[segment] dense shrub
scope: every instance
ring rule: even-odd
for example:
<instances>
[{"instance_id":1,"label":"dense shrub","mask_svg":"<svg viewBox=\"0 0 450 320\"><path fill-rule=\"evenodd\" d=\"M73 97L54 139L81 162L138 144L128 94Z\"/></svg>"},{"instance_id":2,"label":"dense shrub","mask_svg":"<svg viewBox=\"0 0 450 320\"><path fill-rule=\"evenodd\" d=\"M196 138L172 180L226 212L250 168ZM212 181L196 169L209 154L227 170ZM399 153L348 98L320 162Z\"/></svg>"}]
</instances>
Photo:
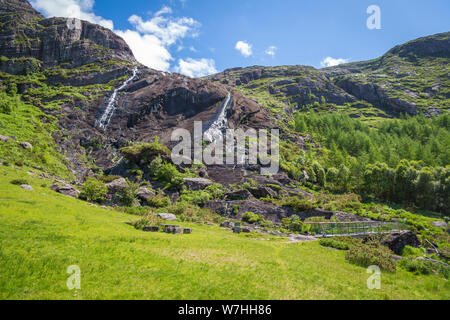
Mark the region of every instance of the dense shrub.
<instances>
[{"instance_id":1,"label":"dense shrub","mask_svg":"<svg viewBox=\"0 0 450 320\"><path fill-rule=\"evenodd\" d=\"M426 275L431 274L439 274L443 275L447 280L450 275L450 267L439 263L433 263L432 261L415 259L408 258L410 259L404 259L398 262L398 266L410 272L417 274L422 274Z\"/></svg>"},{"instance_id":2,"label":"dense shrub","mask_svg":"<svg viewBox=\"0 0 450 320\"><path fill-rule=\"evenodd\" d=\"M164 155L170 155L170 150L165 146L159 142L159 137L155 137L154 142L150 143L141 142L128 147L125 147L120 150L128 160L130 160L136 163L142 161L148 164L151 161L156 157Z\"/></svg>"},{"instance_id":3,"label":"dense shrub","mask_svg":"<svg viewBox=\"0 0 450 320\"><path fill-rule=\"evenodd\" d=\"M252 212L245 212L242 217L242 220L251 224L264 220L263 217L260 216Z\"/></svg>"},{"instance_id":4,"label":"dense shrub","mask_svg":"<svg viewBox=\"0 0 450 320\"><path fill-rule=\"evenodd\" d=\"M207 201L211 200L212 198L211 194L207 192L202 190L196 191L192 191L184 189L181 193L180 200L180 201L185 202L199 206L203 206L205 205Z\"/></svg>"},{"instance_id":5,"label":"dense shrub","mask_svg":"<svg viewBox=\"0 0 450 320\"><path fill-rule=\"evenodd\" d=\"M411 259L404 259L400 261L399 261L398 265L407 271L419 274L423 274L428 275L426 274L431 274L433 271L429 263L425 263L427 262L423 260Z\"/></svg>"},{"instance_id":6,"label":"dense shrub","mask_svg":"<svg viewBox=\"0 0 450 320\"><path fill-rule=\"evenodd\" d=\"M211 197L213 199L222 199L226 191L226 189L220 184L213 184L211 185L206 187L204 191L208 193Z\"/></svg>"},{"instance_id":7,"label":"dense shrub","mask_svg":"<svg viewBox=\"0 0 450 320\"><path fill-rule=\"evenodd\" d=\"M169 197L167 196L160 190L156 195L148 199L147 202L151 207L158 208L163 208L171 205L171 201Z\"/></svg>"},{"instance_id":8,"label":"dense shrub","mask_svg":"<svg viewBox=\"0 0 450 320\"><path fill-rule=\"evenodd\" d=\"M418 257L422 256L426 254L426 250L423 248L416 248L409 246L405 246L405 247L402 252L402 256L409 257Z\"/></svg>"},{"instance_id":9,"label":"dense shrub","mask_svg":"<svg viewBox=\"0 0 450 320\"><path fill-rule=\"evenodd\" d=\"M149 165L149 169L150 173L154 179L161 183L168 188L179 188L183 183L183 179L185 176L177 170L177 168L172 164L163 162L160 157L156 157Z\"/></svg>"},{"instance_id":10,"label":"dense shrub","mask_svg":"<svg viewBox=\"0 0 450 320\"><path fill-rule=\"evenodd\" d=\"M389 272L395 272L396 268L394 261L391 258L392 254L389 249L378 244L360 244L356 245L351 245L346 255L346 260L354 264L364 267L368 267L374 265L378 266L379 268Z\"/></svg>"},{"instance_id":11,"label":"dense shrub","mask_svg":"<svg viewBox=\"0 0 450 320\"><path fill-rule=\"evenodd\" d=\"M139 184L135 183L131 181L127 180L127 186L124 188L119 189L115 196L123 205L130 207L137 201L137 195L139 191Z\"/></svg>"},{"instance_id":12,"label":"dense shrub","mask_svg":"<svg viewBox=\"0 0 450 320\"><path fill-rule=\"evenodd\" d=\"M10 182L10 183L14 185L25 185L29 184L27 180L25 179L15 179Z\"/></svg>"},{"instance_id":13,"label":"dense shrub","mask_svg":"<svg viewBox=\"0 0 450 320\"><path fill-rule=\"evenodd\" d=\"M316 208L316 206L313 202L306 200L300 199L296 197L291 197L286 199L283 205L289 207L295 211L302 212L306 212L310 211L315 208Z\"/></svg>"},{"instance_id":14,"label":"dense shrub","mask_svg":"<svg viewBox=\"0 0 450 320\"><path fill-rule=\"evenodd\" d=\"M85 182L82 187L81 191L80 196L81 199L85 199L88 201L102 201L106 198L105 197L108 192L108 190L104 182L98 180L92 177L89 177Z\"/></svg>"},{"instance_id":15,"label":"dense shrub","mask_svg":"<svg viewBox=\"0 0 450 320\"><path fill-rule=\"evenodd\" d=\"M310 227L310 225L306 225L301 221L300 217L296 215L292 215L291 217L282 219L282 223L284 227L293 232L305 232L309 231L304 228Z\"/></svg>"},{"instance_id":16,"label":"dense shrub","mask_svg":"<svg viewBox=\"0 0 450 320\"><path fill-rule=\"evenodd\" d=\"M193 204L185 202L177 202L175 205L162 209L177 216L178 220L185 222L201 223L210 222L217 223L224 219L221 216L207 209L203 209Z\"/></svg>"},{"instance_id":17,"label":"dense shrub","mask_svg":"<svg viewBox=\"0 0 450 320\"><path fill-rule=\"evenodd\" d=\"M329 247L342 250L349 250L349 246L347 243L339 241L333 239L325 238L326 239L322 239L319 241L320 245L324 246L325 247Z\"/></svg>"}]
</instances>

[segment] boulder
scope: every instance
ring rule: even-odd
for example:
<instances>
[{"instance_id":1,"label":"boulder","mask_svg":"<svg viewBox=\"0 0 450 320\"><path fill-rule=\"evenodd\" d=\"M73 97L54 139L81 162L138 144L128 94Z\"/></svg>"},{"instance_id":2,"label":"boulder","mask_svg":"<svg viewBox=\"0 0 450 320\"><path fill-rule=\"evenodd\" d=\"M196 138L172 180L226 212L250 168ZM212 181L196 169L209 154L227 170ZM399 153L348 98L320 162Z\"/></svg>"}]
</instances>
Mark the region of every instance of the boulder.
<instances>
[{"instance_id":1,"label":"boulder","mask_svg":"<svg viewBox=\"0 0 450 320\"><path fill-rule=\"evenodd\" d=\"M242 227L241 229L243 233L249 233L253 230L249 227Z\"/></svg>"},{"instance_id":2,"label":"boulder","mask_svg":"<svg viewBox=\"0 0 450 320\"><path fill-rule=\"evenodd\" d=\"M209 176L206 167L203 167L199 169L198 173L201 178L207 178Z\"/></svg>"},{"instance_id":3,"label":"boulder","mask_svg":"<svg viewBox=\"0 0 450 320\"><path fill-rule=\"evenodd\" d=\"M443 221L435 221L431 223L432 225L436 227L441 228L447 229L448 227L447 223Z\"/></svg>"},{"instance_id":4,"label":"boulder","mask_svg":"<svg viewBox=\"0 0 450 320\"><path fill-rule=\"evenodd\" d=\"M125 178L119 178L107 184L106 185L107 188L109 193L114 194L120 190L125 189L128 185L128 184Z\"/></svg>"},{"instance_id":5,"label":"boulder","mask_svg":"<svg viewBox=\"0 0 450 320\"><path fill-rule=\"evenodd\" d=\"M155 196L155 193L151 190L147 188L143 187L141 187L138 192L137 196L140 200L145 201L146 201Z\"/></svg>"},{"instance_id":6,"label":"boulder","mask_svg":"<svg viewBox=\"0 0 450 320\"><path fill-rule=\"evenodd\" d=\"M409 246L418 248L419 247L421 243L416 234L411 231L402 231L404 232L395 233L385 240L384 239L381 243L386 246L390 248L395 254L400 255L401 255L403 250L405 246Z\"/></svg>"},{"instance_id":7,"label":"boulder","mask_svg":"<svg viewBox=\"0 0 450 320\"><path fill-rule=\"evenodd\" d=\"M225 194L225 198L228 200L244 200L248 199L252 197L252 194L246 189L242 189L244 190L241 190L229 192Z\"/></svg>"},{"instance_id":8,"label":"boulder","mask_svg":"<svg viewBox=\"0 0 450 320\"><path fill-rule=\"evenodd\" d=\"M157 216L162 219L168 221L176 221L177 219L177 218L174 214L164 213L158 213Z\"/></svg>"},{"instance_id":9,"label":"boulder","mask_svg":"<svg viewBox=\"0 0 450 320\"><path fill-rule=\"evenodd\" d=\"M49 188L61 194L74 198L78 198L80 191L79 191L73 186L68 184L64 184L61 186L55 184Z\"/></svg>"},{"instance_id":10,"label":"boulder","mask_svg":"<svg viewBox=\"0 0 450 320\"><path fill-rule=\"evenodd\" d=\"M27 150L28 150L32 149L32 145L28 142L25 142L18 144L23 148Z\"/></svg>"},{"instance_id":11,"label":"boulder","mask_svg":"<svg viewBox=\"0 0 450 320\"><path fill-rule=\"evenodd\" d=\"M181 234L183 230L182 229L180 226L170 225L165 225L164 228L164 232L166 233Z\"/></svg>"},{"instance_id":12,"label":"boulder","mask_svg":"<svg viewBox=\"0 0 450 320\"><path fill-rule=\"evenodd\" d=\"M157 226L145 226L143 229L144 232L159 232L159 227Z\"/></svg>"},{"instance_id":13,"label":"boulder","mask_svg":"<svg viewBox=\"0 0 450 320\"><path fill-rule=\"evenodd\" d=\"M211 180L203 178L185 178L183 181L185 186L190 190L193 191L197 191L202 190L209 186L213 184L213 183Z\"/></svg>"},{"instance_id":14,"label":"boulder","mask_svg":"<svg viewBox=\"0 0 450 320\"><path fill-rule=\"evenodd\" d=\"M234 228L235 224L234 222L230 221L226 221L222 223L221 223L220 227L225 228Z\"/></svg>"},{"instance_id":15,"label":"boulder","mask_svg":"<svg viewBox=\"0 0 450 320\"><path fill-rule=\"evenodd\" d=\"M183 230L183 234L192 234L192 229L190 228L184 228Z\"/></svg>"},{"instance_id":16,"label":"boulder","mask_svg":"<svg viewBox=\"0 0 450 320\"><path fill-rule=\"evenodd\" d=\"M24 184L24 185L19 186L23 189L30 191L34 191L34 188L32 186Z\"/></svg>"},{"instance_id":17,"label":"boulder","mask_svg":"<svg viewBox=\"0 0 450 320\"><path fill-rule=\"evenodd\" d=\"M278 196L278 194L272 189L268 187L260 186L261 187L257 187L249 188L248 191L256 198L277 198Z\"/></svg>"}]
</instances>

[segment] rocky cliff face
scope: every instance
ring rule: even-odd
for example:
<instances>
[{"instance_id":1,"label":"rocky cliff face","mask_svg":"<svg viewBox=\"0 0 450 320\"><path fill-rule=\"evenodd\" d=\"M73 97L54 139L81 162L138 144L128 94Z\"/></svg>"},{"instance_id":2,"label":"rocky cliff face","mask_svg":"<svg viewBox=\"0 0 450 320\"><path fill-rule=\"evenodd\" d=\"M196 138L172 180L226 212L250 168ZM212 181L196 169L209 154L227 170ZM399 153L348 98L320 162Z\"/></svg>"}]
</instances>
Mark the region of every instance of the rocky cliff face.
<instances>
[{"instance_id":1,"label":"rocky cliff face","mask_svg":"<svg viewBox=\"0 0 450 320\"><path fill-rule=\"evenodd\" d=\"M93 166L104 170L117 165L117 149L138 141L150 141L157 135L165 142L169 141L172 130L179 128L193 129L193 122L199 120L208 122L230 93L235 97L229 111L230 127L250 125L258 127L270 127L271 123L267 114L257 103L223 85L200 79L191 79L182 75L159 72L145 67L137 63L128 45L112 31L85 21L61 18L45 18L31 7L27 1L17 0L0 0L0 87L4 90L14 85L25 101L39 107L47 114L58 118L60 130L54 133L55 140L60 148L67 156L67 163L79 178L89 175ZM102 128L97 124L112 98L114 90L131 77L133 68L137 68L137 73L116 96L111 120L106 128Z\"/></svg>"},{"instance_id":2,"label":"rocky cliff face","mask_svg":"<svg viewBox=\"0 0 450 320\"><path fill-rule=\"evenodd\" d=\"M77 67L87 64L109 59L115 59L135 62L133 55L125 41L109 30L97 25L74 19L56 18L46 19L31 7L27 1L17 0L1 0L0 5L0 55L9 58L33 58L41 61L44 67L54 66L65 63L73 67Z\"/></svg>"}]
</instances>

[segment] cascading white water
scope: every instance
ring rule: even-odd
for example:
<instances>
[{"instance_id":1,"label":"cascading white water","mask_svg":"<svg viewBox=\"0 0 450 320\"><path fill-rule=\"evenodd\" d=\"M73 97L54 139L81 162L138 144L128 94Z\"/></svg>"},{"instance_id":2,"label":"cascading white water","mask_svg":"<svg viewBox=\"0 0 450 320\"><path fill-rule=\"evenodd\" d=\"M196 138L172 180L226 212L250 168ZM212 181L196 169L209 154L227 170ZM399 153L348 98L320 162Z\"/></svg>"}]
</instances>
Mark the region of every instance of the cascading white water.
<instances>
[{"instance_id":1,"label":"cascading white water","mask_svg":"<svg viewBox=\"0 0 450 320\"><path fill-rule=\"evenodd\" d=\"M133 70L133 75L122 84L119 88L115 89L108 102L107 108L105 110L101 118L97 122L97 126L103 129L106 129L113 115L116 108L117 101L116 101L119 90L120 91L123 89L135 79L137 75L138 69L136 66Z\"/></svg>"},{"instance_id":2,"label":"cascading white water","mask_svg":"<svg viewBox=\"0 0 450 320\"><path fill-rule=\"evenodd\" d=\"M229 93L226 100L223 105L221 110L217 118L209 127L204 133L204 139L212 143L216 142L218 140L222 140L223 142L223 130L227 128L228 120L227 122L226 112L229 107L230 103L231 105L232 97L230 93Z\"/></svg>"}]
</instances>

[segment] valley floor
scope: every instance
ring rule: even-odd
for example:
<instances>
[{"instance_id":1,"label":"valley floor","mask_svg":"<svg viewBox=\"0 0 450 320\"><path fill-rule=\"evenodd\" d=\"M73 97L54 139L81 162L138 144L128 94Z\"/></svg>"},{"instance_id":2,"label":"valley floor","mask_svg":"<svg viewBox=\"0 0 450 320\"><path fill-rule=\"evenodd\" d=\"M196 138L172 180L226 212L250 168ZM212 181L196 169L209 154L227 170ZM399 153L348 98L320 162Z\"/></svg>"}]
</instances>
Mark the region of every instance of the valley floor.
<instances>
[{"instance_id":1,"label":"valley floor","mask_svg":"<svg viewBox=\"0 0 450 320\"><path fill-rule=\"evenodd\" d=\"M305 243L290 243L285 239L263 241L235 235L218 227L189 224L181 224L194 229L193 235L172 235L161 233L143 233L126 224L139 218L117 212L104 209L55 193L49 189L50 182L30 176L25 172L0 165L0 299L276 299L450 299L450 285L443 277L416 275L400 270L393 274L382 273L381 290L369 290L366 285L369 275L364 268L346 263L344 252L321 247L317 242ZM66 283L69 276L66 272L70 265L78 265L81 270L81 289L77 292L68 290ZM31 182L35 191L27 191L9 183L16 178L25 178Z\"/></svg>"}]
</instances>

